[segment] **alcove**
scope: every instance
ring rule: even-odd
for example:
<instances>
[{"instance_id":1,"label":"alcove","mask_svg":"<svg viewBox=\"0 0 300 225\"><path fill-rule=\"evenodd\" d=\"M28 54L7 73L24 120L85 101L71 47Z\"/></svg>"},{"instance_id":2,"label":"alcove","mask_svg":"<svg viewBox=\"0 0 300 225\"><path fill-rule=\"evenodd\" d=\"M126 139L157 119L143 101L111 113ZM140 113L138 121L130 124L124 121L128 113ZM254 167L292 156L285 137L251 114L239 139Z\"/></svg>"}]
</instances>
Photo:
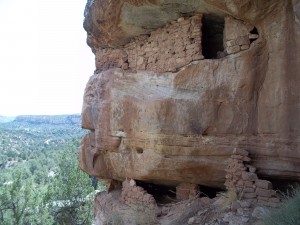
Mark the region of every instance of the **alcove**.
<instances>
[{"instance_id":1,"label":"alcove","mask_svg":"<svg viewBox=\"0 0 300 225\"><path fill-rule=\"evenodd\" d=\"M201 185L200 188L200 197L207 197L212 198L216 197L218 193L223 192L224 192L224 190L219 188L205 186Z\"/></svg>"},{"instance_id":2,"label":"alcove","mask_svg":"<svg viewBox=\"0 0 300 225\"><path fill-rule=\"evenodd\" d=\"M166 204L176 200L176 187L172 186L160 185L151 183L147 183L142 181L136 181L137 186L143 187L142 188L146 191L153 196L158 204Z\"/></svg>"}]
</instances>

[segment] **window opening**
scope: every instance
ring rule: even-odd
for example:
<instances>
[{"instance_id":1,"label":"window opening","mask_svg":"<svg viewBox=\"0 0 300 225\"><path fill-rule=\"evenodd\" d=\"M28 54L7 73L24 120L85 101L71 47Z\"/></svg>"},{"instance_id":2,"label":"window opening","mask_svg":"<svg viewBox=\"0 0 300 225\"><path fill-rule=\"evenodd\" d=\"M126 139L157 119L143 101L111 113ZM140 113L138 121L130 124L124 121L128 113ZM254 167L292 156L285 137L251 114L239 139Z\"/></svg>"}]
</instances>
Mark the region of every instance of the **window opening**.
<instances>
[{"instance_id":1,"label":"window opening","mask_svg":"<svg viewBox=\"0 0 300 225\"><path fill-rule=\"evenodd\" d=\"M258 31L256 27L254 27L250 32L250 34L259 35ZM256 40L258 38L250 38L250 44Z\"/></svg>"},{"instance_id":2,"label":"window opening","mask_svg":"<svg viewBox=\"0 0 300 225\"><path fill-rule=\"evenodd\" d=\"M203 15L202 22L202 53L205 59L213 59L217 58L218 52L222 52L224 51L223 38L224 26L225 22L223 17L221 17L213 15Z\"/></svg>"}]
</instances>

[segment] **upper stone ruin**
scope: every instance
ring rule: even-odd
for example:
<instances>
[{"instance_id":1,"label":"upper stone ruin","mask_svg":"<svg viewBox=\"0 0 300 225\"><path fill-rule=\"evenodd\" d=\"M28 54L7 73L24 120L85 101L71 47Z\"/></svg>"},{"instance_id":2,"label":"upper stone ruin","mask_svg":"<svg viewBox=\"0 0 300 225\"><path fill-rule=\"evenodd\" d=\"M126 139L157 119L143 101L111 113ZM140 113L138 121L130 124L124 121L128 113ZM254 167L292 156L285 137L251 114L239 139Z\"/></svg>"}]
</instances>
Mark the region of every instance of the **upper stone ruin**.
<instances>
[{"instance_id":1,"label":"upper stone ruin","mask_svg":"<svg viewBox=\"0 0 300 225\"><path fill-rule=\"evenodd\" d=\"M124 46L116 48L99 48L95 50L96 56L96 69L98 72L113 68L120 68L133 71L144 70L162 73L165 72L175 72L180 68L194 61L205 59L221 58L227 55L237 53L241 51L249 49L251 40L257 39L259 35L250 33L254 26L228 16L224 18L216 16L198 14L190 17L181 18L151 32L147 35L141 35L133 39Z\"/></svg>"}]
</instances>

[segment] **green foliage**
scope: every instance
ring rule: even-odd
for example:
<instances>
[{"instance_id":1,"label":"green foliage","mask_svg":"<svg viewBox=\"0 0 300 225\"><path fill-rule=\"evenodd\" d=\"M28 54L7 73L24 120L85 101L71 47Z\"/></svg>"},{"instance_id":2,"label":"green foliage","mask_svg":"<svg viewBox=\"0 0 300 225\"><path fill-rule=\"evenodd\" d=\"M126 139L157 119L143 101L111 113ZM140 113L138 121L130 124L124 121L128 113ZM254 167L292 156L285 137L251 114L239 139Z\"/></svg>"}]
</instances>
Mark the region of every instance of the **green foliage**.
<instances>
[{"instance_id":1,"label":"green foliage","mask_svg":"<svg viewBox=\"0 0 300 225\"><path fill-rule=\"evenodd\" d=\"M294 225L299 224L300 218L300 187L293 189L290 196L286 198L286 199L282 206L278 209L271 212L269 216L265 219L264 224L267 225Z\"/></svg>"},{"instance_id":2,"label":"green foliage","mask_svg":"<svg viewBox=\"0 0 300 225\"><path fill-rule=\"evenodd\" d=\"M91 179L85 174L80 170L76 156L70 151L65 151L61 156L59 165L59 169L56 173L55 177L51 183L48 188L48 196L44 199L48 202L50 202L49 207L53 216L55 220L58 224L91 224L92 219L91 208L92 199L88 197L94 190L91 184Z\"/></svg>"},{"instance_id":3,"label":"green foliage","mask_svg":"<svg viewBox=\"0 0 300 225\"><path fill-rule=\"evenodd\" d=\"M80 126L80 116L71 116L65 115L63 116L49 117L45 116L39 117L22 117L12 122L0 124L0 224L7 225L33 225L80 224L91 224L91 200L87 196L93 196L93 189L90 178L80 170L77 158L77 153L81 137L86 133Z\"/></svg>"},{"instance_id":4,"label":"green foliage","mask_svg":"<svg viewBox=\"0 0 300 225\"><path fill-rule=\"evenodd\" d=\"M51 219L47 212L44 212L42 205L40 205L38 200L38 196L33 190L33 183L31 179L24 180L24 173L19 170L15 176L15 180L11 182L7 183L0 188L0 220L1 224L5 225L14 224L18 225L29 224L51 224ZM39 211L39 217L37 217L35 216L37 211ZM39 221L35 219L39 218Z\"/></svg>"}]
</instances>

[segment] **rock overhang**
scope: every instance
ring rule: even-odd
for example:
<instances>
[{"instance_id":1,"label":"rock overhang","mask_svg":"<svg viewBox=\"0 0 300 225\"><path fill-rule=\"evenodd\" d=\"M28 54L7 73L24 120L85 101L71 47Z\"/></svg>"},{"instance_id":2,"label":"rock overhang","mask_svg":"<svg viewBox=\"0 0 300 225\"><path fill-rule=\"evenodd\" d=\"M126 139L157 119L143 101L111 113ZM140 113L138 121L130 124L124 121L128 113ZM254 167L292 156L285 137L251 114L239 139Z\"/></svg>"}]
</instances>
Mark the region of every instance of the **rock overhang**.
<instances>
[{"instance_id":1,"label":"rock overhang","mask_svg":"<svg viewBox=\"0 0 300 225\"><path fill-rule=\"evenodd\" d=\"M88 34L88 43L92 48L97 47L118 47L124 45L129 42L132 38L143 34L147 34L156 29L164 26L170 22L175 20L183 16L190 16L199 13L211 14L217 17L223 17L227 14L213 5L209 4L204 0L197 1L193 0L181 1L177 0L165 1L167 0L143 1L122 0L117 3L113 3L109 1L91 0L86 3L84 27Z\"/></svg>"},{"instance_id":2,"label":"rock overhang","mask_svg":"<svg viewBox=\"0 0 300 225\"><path fill-rule=\"evenodd\" d=\"M190 95L201 99L196 110L191 107L187 111L191 111L192 117L182 114L182 119L188 117L186 121L194 125L190 127L191 143L199 142L202 147L196 146L191 152L184 144L178 148L172 148L169 143L174 143L174 139L159 139L159 135L170 132L181 133L176 127L182 120L172 120L178 122L173 126L169 118L177 118L173 109L177 107L172 97L164 102L161 96L153 94L153 100L161 99L153 108L157 117L159 131L155 130L154 135L140 135L135 143L131 141L138 136L127 136L121 145L120 137L111 137L120 128L127 134L132 124L137 124L132 130L146 127L132 118L120 120L111 115L119 115L118 108L125 104L129 112L133 111L141 117L140 109L150 112L146 106L140 107L136 100L137 94L129 91L126 98L118 93L119 90L113 81L121 74L126 81L121 88L133 82L139 81L141 86L137 89L142 93L151 90L144 87L150 79L158 79L153 72L137 72L143 78L132 78L131 72L120 72L108 71L95 76L91 85L97 85L97 76L102 77L98 87L94 87L99 99L93 97L90 107L87 98L85 102L83 116L87 128L94 131L94 138L82 149L91 149L83 153L88 161L82 162L82 166L89 173L97 176L121 180L128 176L137 179L162 183L187 181L212 186L222 187L224 179L224 161L230 154L230 148L243 146L249 151L259 173L269 177L280 176L290 179L297 179L300 169L297 163L299 159L299 119L287 115L297 115L297 98L299 94L294 87L299 83L292 68L297 68L297 58L292 60L284 52L288 50L290 55L297 55L299 41L288 42L286 29L293 31L294 27L293 19L285 12L290 12L292 4L288 1L267 2L263 1L237 1L233 0L221 1L214 0L198 1L122 1L115 2L94 0L87 3L85 26L88 33L88 42L94 51L103 48L119 48L130 42L132 38L141 34L147 34L177 18L191 16L197 13L207 13L218 16L230 15L241 21L257 26L261 37L258 42L253 43L251 47L238 44L242 40L233 38L228 44L229 50L232 55L219 60L205 60L186 67L172 75L175 79L165 85L168 90L178 86L173 90L202 91ZM188 160L181 164L176 172L176 159L178 155L178 159L190 156ZM142 157L152 151L153 155L162 154L157 158L144 159ZM153 143L146 146L140 145L145 139ZM196 152L200 156L199 161L193 164ZM145 170L147 164L159 167ZM102 109L109 106L115 113ZM119 126L107 125L107 120ZM193 132L199 133L200 137L193 137ZM142 154L137 152L137 148L143 148ZM238 53L241 48L248 51ZM281 99L287 99L288 103L283 103ZM207 161L201 161L201 157L206 157ZM148 123L150 129L154 123ZM126 168L119 168L123 163ZM212 160L211 155L218 156ZM136 165L134 159L140 160ZM211 146L206 145L209 139ZM119 154L118 150L126 150ZM287 77L285 71L290 71ZM167 164L169 161L173 167ZM129 126L124 128L125 123ZM122 93L126 93L125 88Z\"/></svg>"}]
</instances>

